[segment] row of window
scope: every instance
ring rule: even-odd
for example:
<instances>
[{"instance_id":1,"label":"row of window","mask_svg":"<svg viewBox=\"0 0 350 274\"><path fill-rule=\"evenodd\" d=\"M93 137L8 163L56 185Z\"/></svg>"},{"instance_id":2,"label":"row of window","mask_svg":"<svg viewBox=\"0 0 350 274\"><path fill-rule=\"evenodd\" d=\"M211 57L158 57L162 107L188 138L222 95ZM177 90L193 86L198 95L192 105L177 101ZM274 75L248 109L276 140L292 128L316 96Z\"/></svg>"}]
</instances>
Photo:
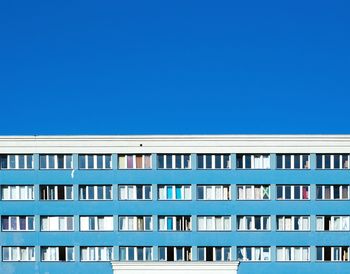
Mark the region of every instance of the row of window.
<instances>
[{"instance_id":1,"label":"row of window","mask_svg":"<svg viewBox=\"0 0 350 274\"><path fill-rule=\"evenodd\" d=\"M70 262L75 261L75 247L71 246L41 246L40 251L41 261L48 262L56 261L65 262ZM348 262L350 246L315 246L316 261ZM310 247L304 246L276 246L276 261L293 261L306 262L310 261ZM119 249L119 261L154 261L153 251L154 247L148 246L121 246ZM271 247L267 246L238 246L236 255L238 261L271 261ZM158 261L192 261L192 246L160 246L158 249ZM2 262L17 261L35 261L35 247L31 246L4 246L2 249ZM231 256L232 248L227 246L221 247L203 246L197 248L197 261L231 261ZM80 249L80 261L109 261L113 259L113 246L94 246L90 247L82 246Z\"/></svg>"},{"instance_id":2,"label":"row of window","mask_svg":"<svg viewBox=\"0 0 350 274\"><path fill-rule=\"evenodd\" d=\"M271 231L271 216L267 215L237 215L237 231ZM290 215L276 215L276 227L277 231L310 231L310 216ZM197 231L232 231L231 226L231 215L211 216L197 216ZM316 231L350 231L350 216L338 216L326 215L324 216L316 216ZM138 215L134 216L119 216L119 231L153 231L153 216L147 216ZM188 215L182 216L158 216L158 231L192 231L192 216ZM40 227L41 231L74 231L74 216L40 216ZM80 216L80 231L114 231L114 223L113 216ZM35 216L1 216L1 225L2 231L35 231L34 220Z\"/></svg>"},{"instance_id":3,"label":"row of window","mask_svg":"<svg viewBox=\"0 0 350 274\"><path fill-rule=\"evenodd\" d=\"M270 169L271 162L270 158L270 154L236 154L236 167L239 169ZM39 169L73 169L73 154L39 154ZM112 169L112 154L78 154L78 169ZM118 154L118 169L152 169L152 154ZM197 154L197 169L231 169L231 154ZM276 169L310 169L310 154L276 154ZM157 154L157 168L162 169L191 169L191 154ZM316 154L316 169L349 169L349 160L350 154ZM4 154L0 156L0 169L33 169L33 154Z\"/></svg>"},{"instance_id":4,"label":"row of window","mask_svg":"<svg viewBox=\"0 0 350 274\"><path fill-rule=\"evenodd\" d=\"M231 189L232 185L220 185L197 185L197 200L232 200ZM237 191L237 200L271 200L271 185L236 185ZM310 200L310 185L276 185L276 200ZM152 185L118 185L118 190L119 200L152 200ZM39 185L40 200L73 200L73 185ZM191 185L158 185L158 200L192 200ZM316 200L349 200L350 185L316 185ZM79 200L113 200L112 189L112 185L79 185ZM2 200L34 200L34 185L3 185L1 188L1 196Z\"/></svg>"}]
</instances>

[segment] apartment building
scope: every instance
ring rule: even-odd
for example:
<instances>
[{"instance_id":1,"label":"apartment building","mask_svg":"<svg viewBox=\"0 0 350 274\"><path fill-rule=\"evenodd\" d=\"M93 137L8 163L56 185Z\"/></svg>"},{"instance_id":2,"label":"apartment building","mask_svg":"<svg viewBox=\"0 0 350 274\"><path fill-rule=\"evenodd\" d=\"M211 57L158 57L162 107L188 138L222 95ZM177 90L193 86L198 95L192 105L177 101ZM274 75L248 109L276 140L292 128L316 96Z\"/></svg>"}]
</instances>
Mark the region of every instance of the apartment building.
<instances>
[{"instance_id":1,"label":"apartment building","mask_svg":"<svg viewBox=\"0 0 350 274\"><path fill-rule=\"evenodd\" d=\"M302 273L349 273L350 269L350 135L146 135L121 136L0 136L0 188L1 192L0 273L18 274L29 273L51 274L66 273L180 273L237 273L241 274Z\"/></svg>"}]
</instances>

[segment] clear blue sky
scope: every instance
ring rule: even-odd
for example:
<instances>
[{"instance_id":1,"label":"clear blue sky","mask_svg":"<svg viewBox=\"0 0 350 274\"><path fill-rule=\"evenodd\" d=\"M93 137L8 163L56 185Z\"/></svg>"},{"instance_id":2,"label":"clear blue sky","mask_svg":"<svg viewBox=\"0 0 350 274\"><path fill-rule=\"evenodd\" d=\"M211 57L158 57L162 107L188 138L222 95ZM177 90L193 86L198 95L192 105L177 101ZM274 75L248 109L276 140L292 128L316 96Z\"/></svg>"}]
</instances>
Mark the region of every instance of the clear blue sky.
<instances>
[{"instance_id":1,"label":"clear blue sky","mask_svg":"<svg viewBox=\"0 0 350 274\"><path fill-rule=\"evenodd\" d=\"M129 134L276 133L350 133L350 1L298 1L202 1L132 1L87 1L31 1L1 0L0 5L0 105L1 115L0 134Z\"/></svg>"}]
</instances>

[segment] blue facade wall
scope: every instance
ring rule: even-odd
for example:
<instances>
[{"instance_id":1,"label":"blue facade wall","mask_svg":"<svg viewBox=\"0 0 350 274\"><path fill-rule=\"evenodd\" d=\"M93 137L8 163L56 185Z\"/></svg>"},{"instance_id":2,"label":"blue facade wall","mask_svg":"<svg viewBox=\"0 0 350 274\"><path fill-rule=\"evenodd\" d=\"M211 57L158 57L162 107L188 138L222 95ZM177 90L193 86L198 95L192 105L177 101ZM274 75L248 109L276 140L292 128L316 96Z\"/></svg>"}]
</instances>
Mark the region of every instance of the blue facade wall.
<instances>
[{"instance_id":1,"label":"blue facade wall","mask_svg":"<svg viewBox=\"0 0 350 274\"><path fill-rule=\"evenodd\" d=\"M0 246L75 246L75 262L40 262L40 250L36 247L36 262L0 262L0 273L12 274L35 273L45 274L112 273L111 264L107 262L80 262L79 246L114 246L114 258L118 260L118 246L233 246L232 259L236 260L236 246L271 246L271 262L241 262L238 274L304 273L333 274L350 274L350 262L315 262L315 246L350 246L350 232L315 232L316 215L350 215L350 201L315 201L315 184L350 184L350 170L315 170L313 161L311 170L238 170L233 168L229 170L196 170L195 157L192 157L192 170L157 170L155 163L152 170L75 170L72 176L72 170L38 170L38 162L36 157L35 170L0 170L0 184L5 185L12 184L35 185L46 184L74 184L74 201L40 201L37 186L34 201L0 201L0 215L36 215L36 232L0 232ZM232 215L232 232L197 232L194 218L191 232L157 232L157 219L154 217L153 232L118 232L117 215ZM232 184L232 201L196 201L196 184ZM75 232L40 232L39 215L76 215ZM311 199L306 201L276 201L274 190L275 184L311 184ZM117 184L152 184L153 201L117 201ZM78 215L114 215L114 232L79 232ZM236 232L236 215L271 215L272 230L268 232ZM192 184L192 201L157 201L157 184ZM272 186L271 200L261 201L236 201L236 184L268 184ZM311 215L311 232L276 232L276 215ZM113 184L113 201L78 201L78 188L79 184ZM311 246L311 262L275 262L275 246ZM154 256L156 260L158 249L154 248ZM116 157L113 157L113 167L116 167ZM195 248L192 255L196 259Z\"/></svg>"}]
</instances>

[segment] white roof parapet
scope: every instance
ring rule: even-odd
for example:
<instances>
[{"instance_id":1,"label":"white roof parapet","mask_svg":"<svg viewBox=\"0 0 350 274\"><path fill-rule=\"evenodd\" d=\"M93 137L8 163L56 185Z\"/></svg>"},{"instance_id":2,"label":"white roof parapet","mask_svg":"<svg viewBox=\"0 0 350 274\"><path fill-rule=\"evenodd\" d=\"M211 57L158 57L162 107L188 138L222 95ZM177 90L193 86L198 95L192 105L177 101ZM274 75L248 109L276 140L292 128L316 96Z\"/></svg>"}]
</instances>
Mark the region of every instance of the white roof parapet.
<instances>
[{"instance_id":1,"label":"white roof parapet","mask_svg":"<svg viewBox=\"0 0 350 274\"><path fill-rule=\"evenodd\" d=\"M177 274L182 273L191 274L199 274L203 273L210 274L237 274L238 267L239 263L238 261L228 262L128 262L112 261L111 264L112 264L113 274L151 274L156 273Z\"/></svg>"},{"instance_id":2,"label":"white roof parapet","mask_svg":"<svg viewBox=\"0 0 350 274\"><path fill-rule=\"evenodd\" d=\"M59 136L0 136L0 153L350 153L350 135L109 135L94 136L84 135L69 136L61 135Z\"/></svg>"}]
</instances>

